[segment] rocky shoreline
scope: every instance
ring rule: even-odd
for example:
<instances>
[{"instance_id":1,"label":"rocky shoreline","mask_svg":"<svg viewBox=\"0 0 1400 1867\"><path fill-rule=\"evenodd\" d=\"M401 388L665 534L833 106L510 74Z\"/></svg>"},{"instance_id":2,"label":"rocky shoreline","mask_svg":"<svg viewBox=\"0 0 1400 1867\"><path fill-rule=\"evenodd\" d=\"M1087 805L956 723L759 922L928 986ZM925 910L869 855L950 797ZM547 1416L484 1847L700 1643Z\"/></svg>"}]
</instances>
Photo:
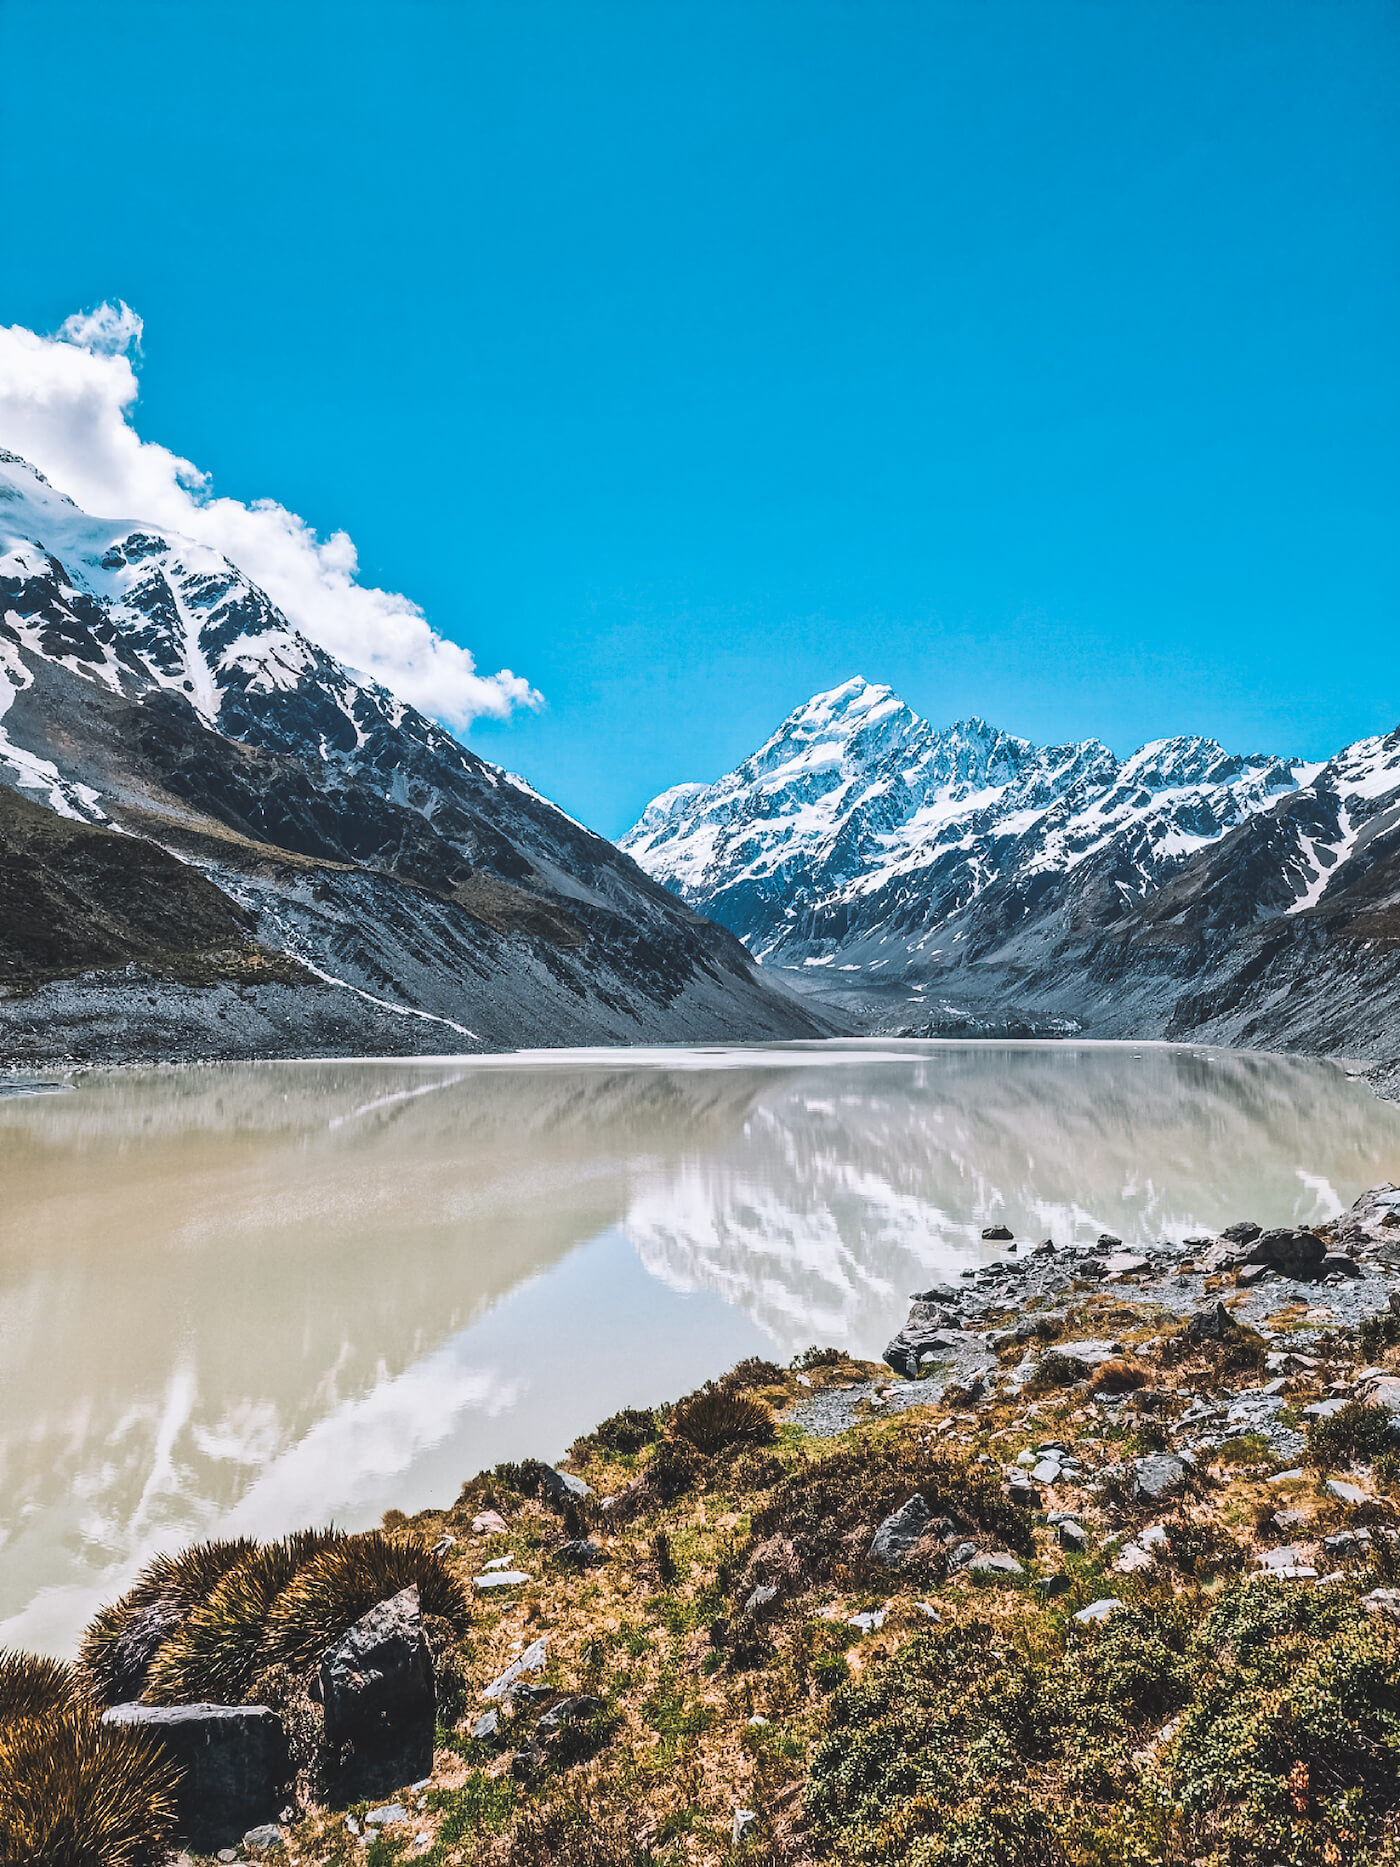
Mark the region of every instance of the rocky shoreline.
<instances>
[{"instance_id":1,"label":"rocky shoreline","mask_svg":"<svg viewBox=\"0 0 1400 1867\"><path fill-rule=\"evenodd\" d=\"M810 1350L787 1368L752 1360L667 1408L625 1410L576 1443L563 1463L501 1465L466 1482L455 1503L353 1538L321 1530L274 1545L219 1544L162 1559L88 1631L77 1672L0 1659L0 1858L145 1867L170 1859L450 1867L683 1867L885 1867L1201 1864L1224 1867L1400 1861L1400 1187L1383 1185L1318 1231L1266 1231L1246 1220L1215 1237L1069 1248L992 1234L1001 1255L956 1283L917 1293L880 1370L832 1348ZM48 1732L88 1733L109 1770L137 1771L124 1846L53 1853L32 1797L27 1834L16 1841L16 1773L44 1691Z\"/></svg>"}]
</instances>

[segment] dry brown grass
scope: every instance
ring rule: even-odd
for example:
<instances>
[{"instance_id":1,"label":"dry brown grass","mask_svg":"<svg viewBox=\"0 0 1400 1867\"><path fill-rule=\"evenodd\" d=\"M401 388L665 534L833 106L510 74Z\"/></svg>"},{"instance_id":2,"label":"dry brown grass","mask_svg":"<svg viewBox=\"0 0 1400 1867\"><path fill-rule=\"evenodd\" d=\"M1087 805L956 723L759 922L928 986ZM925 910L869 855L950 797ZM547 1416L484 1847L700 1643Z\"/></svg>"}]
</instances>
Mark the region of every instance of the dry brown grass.
<instances>
[{"instance_id":1,"label":"dry brown grass","mask_svg":"<svg viewBox=\"0 0 1400 1867\"><path fill-rule=\"evenodd\" d=\"M80 1705L17 1719L0 1728L0 1862L27 1867L159 1867L165 1860L175 1812L176 1774L160 1747L143 1732L103 1727L95 1707Z\"/></svg>"}]
</instances>

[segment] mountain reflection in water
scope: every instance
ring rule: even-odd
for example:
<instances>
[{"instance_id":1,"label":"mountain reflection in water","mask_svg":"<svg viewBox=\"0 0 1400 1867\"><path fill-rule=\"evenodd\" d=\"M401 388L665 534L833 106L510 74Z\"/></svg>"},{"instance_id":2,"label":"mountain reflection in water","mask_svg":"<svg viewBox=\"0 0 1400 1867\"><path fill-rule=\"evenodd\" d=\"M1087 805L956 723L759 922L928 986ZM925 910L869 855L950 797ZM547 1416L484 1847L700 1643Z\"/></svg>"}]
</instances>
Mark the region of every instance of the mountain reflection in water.
<instances>
[{"instance_id":1,"label":"mountain reflection in water","mask_svg":"<svg viewBox=\"0 0 1400 1867\"><path fill-rule=\"evenodd\" d=\"M1107 1228L1131 1242L1216 1228L1240 1216L1290 1224L1330 1217L1367 1185L1400 1175L1400 1112L1327 1063L1160 1046L868 1042L753 1050L565 1053L473 1060L248 1065L85 1074L72 1094L0 1099L0 1641L67 1650L84 1618L155 1548L233 1527L264 1534L331 1517L351 1526L448 1498L474 1469L533 1451L549 1457L617 1406L662 1400L749 1352L785 1358L810 1342L832 1340L875 1356L903 1319L908 1293L985 1256L980 1227L1001 1219L1023 1237L1090 1238Z\"/></svg>"}]
</instances>

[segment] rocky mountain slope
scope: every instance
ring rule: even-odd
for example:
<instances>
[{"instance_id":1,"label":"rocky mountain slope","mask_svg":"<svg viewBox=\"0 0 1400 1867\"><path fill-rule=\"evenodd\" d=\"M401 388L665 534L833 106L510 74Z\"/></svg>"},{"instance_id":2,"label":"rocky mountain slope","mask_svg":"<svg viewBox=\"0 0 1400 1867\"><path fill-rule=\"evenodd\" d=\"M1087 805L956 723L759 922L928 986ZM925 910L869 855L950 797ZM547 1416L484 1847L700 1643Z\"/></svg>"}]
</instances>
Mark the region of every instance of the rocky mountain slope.
<instances>
[{"instance_id":1,"label":"rocky mountain slope","mask_svg":"<svg viewBox=\"0 0 1400 1867\"><path fill-rule=\"evenodd\" d=\"M90 518L17 456L0 453L0 785L0 1057L275 1054L332 1051L444 1051L522 1045L815 1035L828 1024L757 969L733 937L688 910L618 851L374 683L353 674L296 632L260 589L214 551L139 524Z\"/></svg>"},{"instance_id":2,"label":"rocky mountain slope","mask_svg":"<svg viewBox=\"0 0 1400 1867\"><path fill-rule=\"evenodd\" d=\"M938 732L887 690L856 679L799 707L752 758L712 786L681 785L657 798L621 843L657 878L737 933L758 955L873 1028L930 1034L993 1030L1185 1037L1328 1050L1391 1061L1400 1056L1400 732L1357 743L1326 764L1234 755L1198 736L1155 742L1121 761L1098 742L1042 749L972 719Z\"/></svg>"}]
</instances>

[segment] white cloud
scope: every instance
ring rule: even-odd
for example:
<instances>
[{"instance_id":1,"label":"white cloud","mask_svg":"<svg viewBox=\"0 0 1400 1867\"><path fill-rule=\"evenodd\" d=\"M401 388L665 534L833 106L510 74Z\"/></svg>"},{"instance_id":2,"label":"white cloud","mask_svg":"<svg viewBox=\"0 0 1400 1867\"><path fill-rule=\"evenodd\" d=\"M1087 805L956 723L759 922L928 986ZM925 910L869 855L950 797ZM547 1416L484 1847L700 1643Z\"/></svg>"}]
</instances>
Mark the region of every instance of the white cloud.
<instances>
[{"instance_id":1,"label":"white cloud","mask_svg":"<svg viewBox=\"0 0 1400 1867\"><path fill-rule=\"evenodd\" d=\"M264 590L300 630L338 659L369 674L422 710L459 728L482 716L503 718L518 706L538 705L540 697L527 681L506 670L483 676L469 651L441 637L410 598L359 583L356 547L343 531L322 540L303 519L271 499L246 503L212 494L208 478L193 463L138 435L129 418L139 391L130 353L139 346L143 320L121 302L68 318L56 337L43 337L18 325L0 329L0 445L26 458L85 510L97 516L136 520L186 535L222 552Z\"/></svg>"}]
</instances>

